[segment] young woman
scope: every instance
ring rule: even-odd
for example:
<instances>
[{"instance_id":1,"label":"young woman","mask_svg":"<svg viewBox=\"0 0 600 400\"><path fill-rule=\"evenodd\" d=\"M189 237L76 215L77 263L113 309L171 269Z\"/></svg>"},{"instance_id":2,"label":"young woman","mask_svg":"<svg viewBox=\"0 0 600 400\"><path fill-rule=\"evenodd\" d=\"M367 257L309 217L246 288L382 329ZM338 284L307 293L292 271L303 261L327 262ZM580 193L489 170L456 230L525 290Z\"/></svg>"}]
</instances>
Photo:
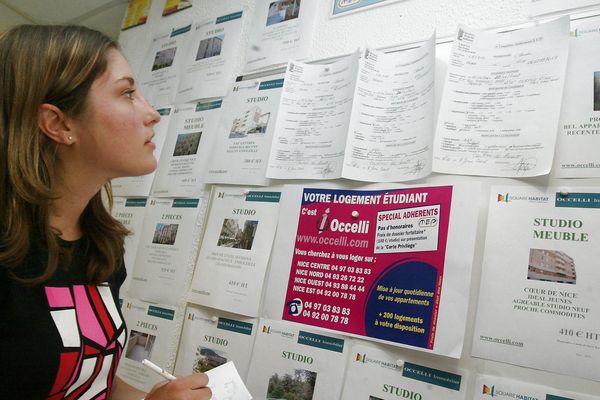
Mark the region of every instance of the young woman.
<instances>
[{"instance_id":1,"label":"young woman","mask_svg":"<svg viewBox=\"0 0 600 400\"><path fill-rule=\"evenodd\" d=\"M114 376L126 337L126 329L117 305L119 287L125 279L123 240L128 232L107 210L102 199L103 187L110 203L110 178L147 174L155 169L153 127L161 118L137 91L131 69L115 42L97 31L75 26L20 26L3 33L0 40L0 399L111 399L118 400L209 399L211 395L206 374L197 374L158 384L147 394L134 389Z\"/></svg>"}]
</instances>

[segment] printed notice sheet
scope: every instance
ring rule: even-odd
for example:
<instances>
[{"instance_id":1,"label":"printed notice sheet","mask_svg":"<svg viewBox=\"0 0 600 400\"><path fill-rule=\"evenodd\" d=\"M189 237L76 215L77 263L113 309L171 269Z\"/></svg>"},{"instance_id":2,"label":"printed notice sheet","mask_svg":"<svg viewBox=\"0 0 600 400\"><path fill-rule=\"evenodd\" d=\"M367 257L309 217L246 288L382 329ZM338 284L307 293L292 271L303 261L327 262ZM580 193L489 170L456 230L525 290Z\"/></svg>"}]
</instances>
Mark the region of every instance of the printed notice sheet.
<instances>
[{"instance_id":1,"label":"printed notice sheet","mask_svg":"<svg viewBox=\"0 0 600 400\"><path fill-rule=\"evenodd\" d=\"M205 372L230 361L234 362L242 378L246 378L258 323L258 319L243 317L192 305L187 306L175 367L175 376L185 376L198 372Z\"/></svg>"},{"instance_id":2,"label":"printed notice sheet","mask_svg":"<svg viewBox=\"0 0 600 400\"><path fill-rule=\"evenodd\" d=\"M569 392L559 390L544 386L491 375L478 375L475 385L474 395L473 400L489 400L492 398L496 398L500 400L509 399L540 400L600 400L600 397L586 394Z\"/></svg>"},{"instance_id":3,"label":"printed notice sheet","mask_svg":"<svg viewBox=\"0 0 600 400\"><path fill-rule=\"evenodd\" d=\"M209 163L204 180L208 183L242 184L249 185L268 185L270 180L266 178L266 170L283 83L283 78L279 76L272 76L256 80L238 82L232 85L228 95L223 102L223 110L211 150Z\"/></svg>"},{"instance_id":4,"label":"printed notice sheet","mask_svg":"<svg viewBox=\"0 0 600 400\"><path fill-rule=\"evenodd\" d=\"M569 1L561 0L528 0L528 14L532 17L561 11L579 8L589 6L598 5L598 0L567 0Z\"/></svg>"},{"instance_id":5,"label":"printed notice sheet","mask_svg":"<svg viewBox=\"0 0 600 400\"><path fill-rule=\"evenodd\" d=\"M301 61L309 58L310 54L315 23L317 19L317 12L318 0L287 1L259 0L255 6L253 21L250 32L250 38L246 55L246 65L245 70L249 71L281 64L287 64L288 60L292 59Z\"/></svg>"},{"instance_id":6,"label":"printed notice sheet","mask_svg":"<svg viewBox=\"0 0 600 400\"><path fill-rule=\"evenodd\" d=\"M532 187L510 186L506 187L492 187L478 307L473 342L473 356L600 381L600 294L598 287L600 272L597 266L600 258L600 189L579 187L572 193L561 195L558 188L537 189Z\"/></svg>"},{"instance_id":7,"label":"printed notice sheet","mask_svg":"<svg viewBox=\"0 0 600 400\"><path fill-rule=\"evenodd\" d=\"M434 36L419 48L387 54L369 48L330 65L313 65L290 62L287 70L267 172L268 177L283 179L303 178L322 179L346 178L374 182L415 180L431 173L431 147L433 138L434 78L435 45Z\"/></svg>"},{"instance_id":8,"label":"printed notice sheet","mask_svg":"<svg viewBox=\"0 0 600 400\"><path fill-rule=\"evenodd\" d=\"M571 32L569 56L557 142L557 151L555 155L554 171L556 176L562 178L579 178L600 177L600 158L597 153L600 147L600 26L596 19L595 23L583 24L587 21L581 21L578 28Z\"/></svg>"},{"instance_id":9,"label":"printed notice sheet","mask_svg":"<svg viewBox=\"0 0 600 400\"><path fill-rule=\"evenodd\" d=\"M186 42L192 25L187 25L178 28L174 28L171 32L159 34L158 36L154 37L144 59L140 72L140 88L147 101L154 106L174 103L180 76L181 64L184 58L184 53L186 49Z\"/></svg>"},{"instance_id":10,"label":"printed notice sheet","mask_svg":"<svg viewBox=\"0 0 600 400\"><path fill-rule=\"evenodd\" d=\"M392 351L387 347L369 345L355 341L350 350L344 383L344 387L341 399L389 400L402 399L441 400L466 400L466 379L459 372L432 368L405 360L406 352Z\"/></svg>"},{"instance_id":11,"label":"printed notice sheet","mask_svg":"<svg viewBox=\"0 0 600 400\"><path fill-rule=\"evenodd\" d=\"M200 233L200 224L205 202L204 198L180 198L176 199L156 198L150 197L148 201L142 232L138 247L132 280L130 286L130 296L147 301L166 304L175 304L185 295L184 290L191 277L193 269L195 243Z\"/></svg>"},{"instance_id":12,"label":"printed notice sheet","mask_svg":"<svg viewBox=\"0 0 600 400\"><path fill-rule=\"evenodd\" d=\"M459 26L452 48L445 85L443 91L433 149L433 171L438 172L456 174L513 177L531 177L549 173L554 152L569 45L569 17L562 18L529 28L500 33L478 31Z\"/></svg>"},{"instance_id":13,"label":"printed notice sheet","mask_svg":"<svg viewBox=\"0 0 600 400\"><path fill-rule=\"evenodd\" d=\"M151 304L131 298L125 298L122 304L121 311L127 324L128 337L124 353L118 367L117 375L125 381L140 390L149 391L156 383L164 381L165 379L142 364L142 360L148 359L171 373L173 372L173 366L170 360L170 354L177 345L179 338L183 314L182 309L160 304Z\"/></svg>"},{"instance_id":14,"label":"printed notice sheet","mask_svg":"<svg viewBox=\"0 0 600 400\"><path fill-rule=\"evenodd\" d=\"M175 109L165 142L162 155L159 161L152 189L152 196L169 197L195 197L205 188L202 182L208 159L213 149L212 143L222 104L221 100L209 101L183 104Z\"/></svg>"},{"instance_id":15,"label":"printed notice sheet","mask_svg":"<svg viewBox=\"0 0 600 400\"><path fill-rule=\"evenodd\" d=\"M351 190L341 189L307 188L291 185L285 187L282 196L279 224L287 229L280 229L275 241L271 264L278 266L270 271L265 308L267 316L316 326L365 338L456 358L461 356L468 302L469 280L473 255L479 186L475 184L458 184L453 186L373 187Z\"/></svg>"},{"instance_id":16,"label":"printed notice sheet","mask_svg":"<svg viewBox=\"0 0 600 400\"><path fill-rule=\"evenodd\" d=\"M230 82L234 80L234 63L240 49L243 10L220 16L213 20L194 24L190 33L189 42L184 62L184 68L180 82L177 97L177 102L187 102L199 99L224 96Z\"/></svg>"},{"instance_id":17,"label":"printed notice sheet","mask_svg":"<svg viewBox=\"0 0 600 400\"><path fill-rule=\"evenodd\" d=\"M113 197L113 206L111 214L129 230L131 234L125 237L124 244L125 253L124 256L124 261L127 273L126 279L120 289L120 294L127 294L133 273L137 250L141 235L147 200L147 198L133 198Z\"/></svg>"},{"instance_id":18,"label":"printed notice sheet","mask_svg":"<svg viewBox=\"0 0 600 400\"><path fill-rule=\"evenodd\" d=\"M342 176L350 179L374 182L406 181L423 178L431 173L431 148L433 139L435 40L434 34L426 44L416 49L387 54L370 49L366 50L360 60L359 76L356 85L344 161Z\"/></svg>"},{"instance_id":19,"label":"printed notice sheet","mask_svg":"<svg viewBox=\"0 0 600 400\"><path fill-rule=\"evenodd\" d=\"M358 51L351 55L329 65L307 64L291 61L288 64L276 122L276 126L268 164L267 177L282 179L332 179L340 177L357 72L360 54Z\"/></svg>"},{"instance_id":20,"label":"printed notice sheet","mask_svg":"<svg viewBox=\"0 0 600 400\"><path fill-rule=\"evenodd\" d=\"M113 179L111 182L114 195L130 197L135 196L149 196L152 185L155 175L155 170L151 173L143 176L133 177L125 177ZM160 121L154 127L154 136L152 141L156 146L154 153L154 157L160 161L163 146L168 130L173 108L171 107L164 107L156 110L161 116Z\"/></svg>"},{"instance_id":21,"label":"printed notice sheet","mask_svg":"<svg viewBox=\"0 0 600 400\"><path fill-rule=\"evenodd\" d=\"M255 399L288 399L301 394L303 399L339 399L344 375L344 368L348 351L345 339L338 335L318 333L314 330L306 329L300 325L265 319L261 319L253 352L247 382L248 389Z\"/></svg>"},{"instance_id":22,"label":"printed notice sheet","mask_svg":"<svg viewBox=\"0 0 600 400\"><path fill-rule=\"evenodd\" d=\"M277 225L277 217L281 192L276 190L252 191L239 187L214 187L206 228L187 301L239 314L255 317L259 315L259 308L265 275Z\"/></svg>"}]
</instances>

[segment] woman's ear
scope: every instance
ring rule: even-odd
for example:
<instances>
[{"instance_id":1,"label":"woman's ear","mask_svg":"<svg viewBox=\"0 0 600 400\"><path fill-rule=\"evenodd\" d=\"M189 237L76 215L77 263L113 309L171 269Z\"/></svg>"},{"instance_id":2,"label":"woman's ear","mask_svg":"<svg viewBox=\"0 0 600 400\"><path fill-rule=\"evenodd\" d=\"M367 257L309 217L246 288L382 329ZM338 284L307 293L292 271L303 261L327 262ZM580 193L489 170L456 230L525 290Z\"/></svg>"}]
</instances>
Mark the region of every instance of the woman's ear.
<instances>
[{"instance_id":1,"label":"woman's ear","mask_svg":"<svg viewBox=\"0 0 600 400\"><path fill-rule=\"evenodd\" d=\"M70 126L67 116L57 107L51 104L44 103L39 106L38 113L38 127L48 138L60 144L69 145L75 143L76 139L75 135Z\"/></svg>"}]
</instances>

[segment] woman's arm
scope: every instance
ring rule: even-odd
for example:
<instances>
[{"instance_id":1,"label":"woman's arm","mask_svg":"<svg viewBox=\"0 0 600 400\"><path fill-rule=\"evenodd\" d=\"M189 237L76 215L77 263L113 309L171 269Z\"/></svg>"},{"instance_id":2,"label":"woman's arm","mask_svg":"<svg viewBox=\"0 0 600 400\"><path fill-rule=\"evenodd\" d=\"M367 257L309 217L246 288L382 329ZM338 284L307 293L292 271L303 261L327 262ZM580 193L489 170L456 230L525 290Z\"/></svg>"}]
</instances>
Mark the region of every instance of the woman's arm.
<instances>
[{"instance_id":1,"label":"woman's arm","mask_svg":"<svg viewBox=\"0 0 600 400\"><path fill-rule=\"evenodd\" d=\"M205 386L208 384L208 376L203 373L198 373L180 378L173 381L166 381L156 384L149 393L138 390L117 377L115 379L112 390L110 400L210 400L212 394L211 389Z\"/></svg>"},{"instance_id":2,"label":"woman's arm","mask_svg":"<svg viewBox=\"0 0 600 400\"><path fill-rule=\"evenodd\" d=\"M147 393L139 390L128 384L118 377L115 377L111 393L110 400L140 400L145 397Z\"/></svg>"}]
</instances>

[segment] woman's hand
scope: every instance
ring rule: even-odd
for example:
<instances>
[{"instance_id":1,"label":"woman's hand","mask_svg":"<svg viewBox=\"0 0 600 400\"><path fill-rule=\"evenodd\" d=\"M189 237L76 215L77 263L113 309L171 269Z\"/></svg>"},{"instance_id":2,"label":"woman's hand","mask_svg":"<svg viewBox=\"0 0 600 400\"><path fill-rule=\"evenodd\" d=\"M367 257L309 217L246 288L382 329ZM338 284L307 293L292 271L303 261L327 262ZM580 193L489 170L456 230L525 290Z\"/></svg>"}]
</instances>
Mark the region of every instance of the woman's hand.
<instances>
[{"instance_id":1,"label":"woman's hand","mask_svg":"<svg viewBox=\"0 0 600 400\"><path fill-rule=\"evenodd\" d=\"M208 383L208 376L204 373L197 373L195 374L178 378L172 381L167 381L156 384L148 394L146 395L145 400L209 400L212 396L211 388L205 387Z\"/></svg>"}]
</instances>

